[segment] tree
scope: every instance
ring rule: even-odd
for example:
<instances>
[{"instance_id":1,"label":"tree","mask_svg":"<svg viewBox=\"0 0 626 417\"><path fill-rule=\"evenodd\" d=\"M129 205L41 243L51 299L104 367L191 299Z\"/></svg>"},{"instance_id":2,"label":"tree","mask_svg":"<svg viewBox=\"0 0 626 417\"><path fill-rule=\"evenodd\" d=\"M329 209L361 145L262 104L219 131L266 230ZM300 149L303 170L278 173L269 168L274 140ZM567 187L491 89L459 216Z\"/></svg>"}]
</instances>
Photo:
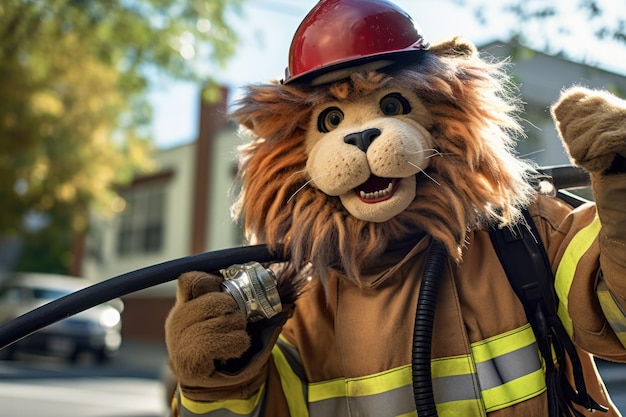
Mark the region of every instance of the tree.
<instances>
[{"instance_id":1,"label":"tree","mask_svg":"<svg viewBox=\"0 0 626 417\"><path fill-rule=\"evenodd\" d=\"M28 235L32 238L49 236L50 252L58 252L54 245L61 245L59 264L55 267L46 264L45 269L67 269L68 233L82 233L87 227L87 209L95 203L103 211L110 210L115 197L115 186L127 182L137 170L149 169L151 144L145 129L152 115L145 94L150 84L150 73L156 71L178 78L202 80L205 76L197 63L201 61L222 64L233 54L237 39L227 22L227 13L239 10L242 0L114 0L103 2L84 0L7 0L0 4L0 196L2 211L0 217L0 236ZM26 265L29 269L39 269L37 262ZM29 245L27 236L25 250L27 257Z\"/></svg>"},{"instance_id":2,"label":"tree","mask_svg":"<svg viewBox=\"0 0 626 417\"><path fill-rule=\"evenodd\" d=\"M611 0L579 0L575 1L565 0L509 0L501 2L495 2L484 0L452 0L457 3L471 8L477 20L484 24L497 24L506 19L510 36L519 40L521 44L553 54L559 54L578 61L589 61L590 65L616 66L618 62L598 62L596 51L600 43L604 46L611 45L622 51L626 44L626 9L623 2ZM620 71L626 73L623 66Z\"/></svg>"}]
</instances>

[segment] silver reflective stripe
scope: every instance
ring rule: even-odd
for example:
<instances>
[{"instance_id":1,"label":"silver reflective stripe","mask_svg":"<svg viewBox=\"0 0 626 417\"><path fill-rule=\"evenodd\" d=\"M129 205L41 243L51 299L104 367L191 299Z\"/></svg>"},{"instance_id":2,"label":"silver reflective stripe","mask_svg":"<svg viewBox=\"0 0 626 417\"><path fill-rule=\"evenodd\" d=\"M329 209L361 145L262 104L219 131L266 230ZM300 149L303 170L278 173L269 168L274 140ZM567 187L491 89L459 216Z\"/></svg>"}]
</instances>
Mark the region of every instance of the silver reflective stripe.
<instances>
[{"instance_id":1,"label":"silver reflective stripe","mask_svg":"<svg viewBox=\"0 0 626 417\"><path fill-rule=\"evenodd\" d=\"M306 377L305 370L298 352L294 347L290 345L281 338L276 341L278 346L285 356L292 370L302 381L306 381Z\"/></svg>"},{"instance_id":2,"label":"silver reflective stripe","mask_svg":"<svg viewBox=\"0 0 626 417\"><path fill-rule=\"evenodd\" d=\"M433 388L435 400L437 404L456 401L471 400L477 400L481 398L480 389L477 378L477 374L471 374L450 376L435 378L433 380Z\"/></svg>"},{"instance_id":3,"label":"silver reflective stripe","mask_svg":"<svg viewBox=\"0 0 626 417\"><path fill-rule=\"evenodd\" d=\"M415 411L412 386L407 385L383 393L357 397L341 397L312 402L309 407L311 417L350 416L374 416L378 417L397 416L410 413Z\"/></svg>"},{"instance_id":4,"label":"silver reflective stripe","mask_svg":"<svg viewBox=\"0 0 626 417\"><path fill-rule=\"evenodd\" d=\"M485 390L498 386L503 385L516 379L534 372L541 368L541 363L539 359L537 344L532 344L509 353L499 356L487 361L475 364L476 366L481 388Z\"/></svg>"}]
</instances>

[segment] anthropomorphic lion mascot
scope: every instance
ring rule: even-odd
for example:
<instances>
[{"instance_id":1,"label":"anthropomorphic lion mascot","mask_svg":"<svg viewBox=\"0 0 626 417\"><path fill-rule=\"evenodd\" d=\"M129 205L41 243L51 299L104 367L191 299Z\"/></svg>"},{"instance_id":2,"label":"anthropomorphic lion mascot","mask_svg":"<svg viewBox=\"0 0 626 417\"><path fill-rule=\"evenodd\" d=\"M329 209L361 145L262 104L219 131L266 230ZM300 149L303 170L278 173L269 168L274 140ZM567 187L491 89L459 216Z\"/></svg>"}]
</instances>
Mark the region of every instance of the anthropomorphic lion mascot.
<instances>
[{"instance_id":1,"label":"anthropomorphic lion mascot","mask_svg":"<svg viewBox=\"0 0 626 417\"><path fill-rule=\"evenodd\" d=\"M580 88L566 91L552 110L555 122L573 161L590 172L595 201L573 209L559 199L539 194L534 186L537 175L531 165L513 156L514 139L521 132L516 117L517 106L502 66L482 59L472 44L459 38L429 46L405 12L386 0L321 0L303 21L292 42L288 72L284 81L248 87L233 116L252 134L251 143L242 149L240 171L242 189L236 209L250 240L290 256L274 272L298 291L295 299L284 300L281 314L251 323L228 293L220 291L221 276L193 271L180 276L176 304L165 322L170 363L179 385L173 404L174 414L186 416L436 416L494 416L619 415L598 375L591 355L626 362L626 195L626 103L609 94ZM534 334L522 304L510 284L490 238L488 229L513 229L514 225L530 226L523 213L526 208L536 228L533 236L544 245L554 277L560 321L575 345L564 361L554 350L556 365L541 358L538 347L546 338ZM548 376L547 370L555 367L570 389ZM437 297L433 299L428 293L427 282L437 282ZM422 333L416 323L430 323Z\"/></svg>"}]
</instances>

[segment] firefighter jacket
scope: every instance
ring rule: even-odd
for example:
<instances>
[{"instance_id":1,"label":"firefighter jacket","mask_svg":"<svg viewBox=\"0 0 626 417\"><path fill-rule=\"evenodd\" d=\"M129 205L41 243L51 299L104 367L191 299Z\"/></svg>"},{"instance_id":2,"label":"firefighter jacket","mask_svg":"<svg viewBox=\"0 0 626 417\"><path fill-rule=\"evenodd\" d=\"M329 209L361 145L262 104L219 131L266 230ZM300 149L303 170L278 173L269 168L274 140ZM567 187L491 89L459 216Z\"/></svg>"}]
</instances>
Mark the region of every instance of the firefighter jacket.
<instances>
[{"instance_id":1,"label":"firefighter jacket","mask_svg":"<svg viewBox=\"0 0 626 417\"><path fill-rule=\"evenodd\" d=\"M399 245L372 262L363 274L361 287L354 285L335 272L325 290L314 278L297 301L293 316L287 321L269 359L260 364L252 361L256 377L243 380L237 375L221 375L232 389L187 396L179 392L175 400L175 411L181 415L294 417L361 416L365 417L416 416L412 384L412 341L419 287L430 242L428 236ZM433 390L439 416L490 417L547 416L546 384L543 365L532 329L495 253L488 232L482 230L471 233L461 263L448 262L443 271L434 322L431 365ZM626 361L626 323L623 301L626 296L626 255L622 253L607 259L603 251L603 270L599 272L600 245L598 235L601 226L594 204L586 204L573 211L560 200L539 196L529 209L537 226L555 274L555 285L559 300L559 316L580 351L588 392L599 403L610 408L606 416L619 416L598 376L591 354L610 360ZM622 199L614 204L624 210L626 198L622 180L603 185L604 192ZM625 214L606 219L612 226L625 230Z\"/></svg>"}]
</instances>

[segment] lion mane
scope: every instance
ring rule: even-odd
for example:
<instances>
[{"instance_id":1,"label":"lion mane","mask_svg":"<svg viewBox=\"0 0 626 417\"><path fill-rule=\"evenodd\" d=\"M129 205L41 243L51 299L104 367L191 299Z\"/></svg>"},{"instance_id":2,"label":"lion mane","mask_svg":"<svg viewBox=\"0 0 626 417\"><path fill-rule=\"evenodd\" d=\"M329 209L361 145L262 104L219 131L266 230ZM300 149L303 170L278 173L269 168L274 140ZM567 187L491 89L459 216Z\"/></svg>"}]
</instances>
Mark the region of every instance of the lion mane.
<instances>
[{"instance_id":1,"label":"lion mane","mask_svg":"<svg viewBox=\"0 0 626 417\"><path fill-rule=\"evenodd\" d=\"M355 73L347 80L320 86L291 85L276 81L266 84L248 86L232 115L252 136L250 143L241 148L239 172L241 190L233 213L243 224L246 235L254 242L265 243L274 251L282 248L289 254L291 267L297 268L310 262L323 281L331 267L358 283L359 269L366 260L381 254L390 243L425 233L444 243L453 259L459 262L470 231L494 224L504 227L516 221L520 215L520 208L528 204L534 192L529 183L534 171L532 165L515 157L514 142L522 131L517 118L519 103L505 71L505 64L482 60L472 44L459 37L433 46L416 61L382 72ZM413 90L432 115L433 123L429 130L437 151L424 175L418 175L416 198L406 210L388 221L377 223L358 220L347 212L337 197L331 197L309 185L306 169L305 135L312 107L330 100L346 100L384 86Z\"/></svg>"}]
</instances>

